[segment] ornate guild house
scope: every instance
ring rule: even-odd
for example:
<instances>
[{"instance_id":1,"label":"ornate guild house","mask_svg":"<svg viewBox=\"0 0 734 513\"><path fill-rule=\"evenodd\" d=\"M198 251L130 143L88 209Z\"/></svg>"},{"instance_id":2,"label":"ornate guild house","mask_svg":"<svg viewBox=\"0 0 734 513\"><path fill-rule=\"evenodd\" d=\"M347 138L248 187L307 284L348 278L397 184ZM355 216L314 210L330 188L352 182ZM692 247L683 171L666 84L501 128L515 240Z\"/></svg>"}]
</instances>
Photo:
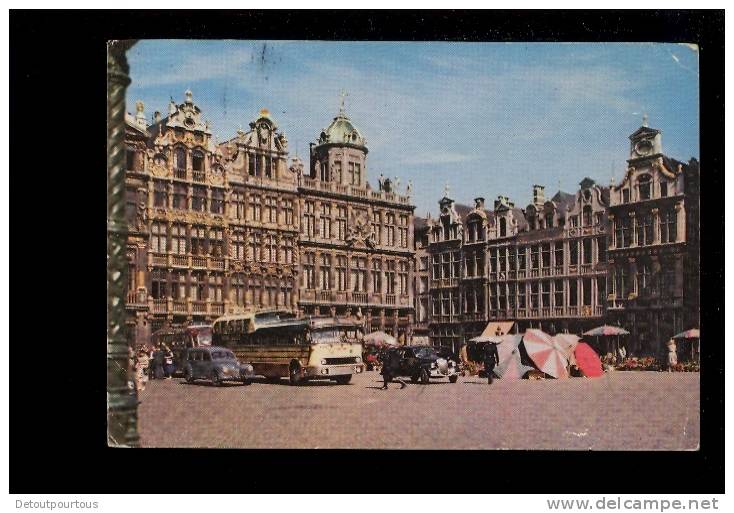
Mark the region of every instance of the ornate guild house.
<instances>
[{"instance_id":1,"label":"ornate guild house","mask_svg":"<svg viewBox=\"0 0 734 513\"><path fill-rule=\"evenodd\" d=\"M699 241L699 164L694 158L685 164L662 154L662 135L659 129L649 128L646 117L642 126L630 136L630 151L627 171L621 183L611 187L609 221L613 228L609 235L609 291L607 306L610 320L623 326L631 332L632 350L654 354L665 350L664 344L674 334L699 325L700 292Z\"/></svg>"},{"instance_id":2,"label":"ornate guild house","mask_svg":"<svg viewBox=\"0 0 734 513\"><path fill-rule=\"evenodd\" d=\"M413 208L407 195L399 195L393 181L381 180L377 191L367 183L366 141L342 110L312 148L308 172L297 157L288 165L287 139L264 108L249 126L249 131L238 130L234 138L220 143L215 141L190 90L186 92L183 104L169 103L167 117L156 112L149 124L142 102L137 102L135 115L126 115L127 174L126 179L129 277L127 302L129 335L138 345L148 341L151 333L163 327L210 321L226 313L265 308L280 308L307 314L365 317L369 329L383 329L408 337L412 318Z\"/></svg>"}]
</instances>

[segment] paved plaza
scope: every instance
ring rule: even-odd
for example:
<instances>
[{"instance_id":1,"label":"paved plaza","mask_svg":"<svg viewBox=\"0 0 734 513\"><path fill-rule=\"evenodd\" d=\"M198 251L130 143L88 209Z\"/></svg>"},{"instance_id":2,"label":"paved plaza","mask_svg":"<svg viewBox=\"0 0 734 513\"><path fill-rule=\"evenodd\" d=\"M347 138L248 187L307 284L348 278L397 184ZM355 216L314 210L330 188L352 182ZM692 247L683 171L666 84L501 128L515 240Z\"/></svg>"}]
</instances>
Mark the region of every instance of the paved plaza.
<instances>
[{"instance_id":1,"label":"paved plaza","mask_svg":"<svg viewBox=\"0 0 734 513\"><path fill-rule=\"evenodd\" d=\"M218 389L205 382L191 385L180 379L151 381L140 395L139 422L141 445L151 447L331 448L499 449L650 450L689 450L698 448L700 432L699 377L698 373L613 372L597 379L575 378L560 380L496 380L490 387L483 379L462 376L456 384L437 380L428 385L410 385L402 391L396 383L387 391L380 390L381 376L374 371L354 377L351 384L343 386L327 382L315 382L296 387L258 381L249 386L232 383Z\"/></svg>"}]
</instances>

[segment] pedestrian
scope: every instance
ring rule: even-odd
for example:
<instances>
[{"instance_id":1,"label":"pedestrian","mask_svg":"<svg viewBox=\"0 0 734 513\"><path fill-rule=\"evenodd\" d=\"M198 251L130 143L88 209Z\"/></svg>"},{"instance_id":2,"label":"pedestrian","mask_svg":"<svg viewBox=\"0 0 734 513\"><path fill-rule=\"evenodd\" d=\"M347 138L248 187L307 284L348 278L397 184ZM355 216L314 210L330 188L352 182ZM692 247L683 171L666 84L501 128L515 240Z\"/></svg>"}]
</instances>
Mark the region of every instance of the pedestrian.
<instances>
[{"instance_id":1,"label":"pedestrian","mask_svg":"<svg viewBox=\"0 0 734 513\"><path fill-rule=\"evenodd\" d=\"M408 385L398 376L396 376L399 366L399 355L396 349L392 348L383 353L382 364L383 385L382 390L386 390L388 387L388 383L394 380L401 384L401 389L405 388Z\"/></svg>"},{"instance_id":2,"label":"pedestrian","mask_svg":"<svg viewBox=\"0 0 734 513\"><path fill-rule=\"evenodd\" d=\"M149 363L149 359L147 354L145 350L142 349L138 351L137 356L135 369L136 373L136 388L138 392L139 392L145 389L145 384L147 380L146 371L148 367Z\"/></svg>"},{"instance_id":3,"label":"pedestrian","mask_svg":"<svg viewBox=\"0 0 734 513\"><path fill-rule=\"evenodd\" d=\"M488 384L493 384L493 372L496 365L499 364L499 358L496 345L495 343L488 342L485 346L484 363L485 369L486 375L487 373Z\"/></svg>"},{"instance_id":4,"label":"pedestrian","mask_svg":"<svg viewBox=\"0 0 734 513\"><path fill-rule=\"evenodd\" d=\"M668 371L671 373L677 364L677 348L674 339L671 338L667 343L668 351L668 356L667 360L668 366Z\"/></svg>"},{"instance_id":5,"label":"pedestrian","mask_svg":"<svg viewBox=\"0 0 734 513\"><path fill-rule=\"evenodd\" d=\"M171 379L172 376L175 370L173 352L166 346L164 350L163 357L163 365L164 375L166 379Z\"/></svg>"}]
</instances>

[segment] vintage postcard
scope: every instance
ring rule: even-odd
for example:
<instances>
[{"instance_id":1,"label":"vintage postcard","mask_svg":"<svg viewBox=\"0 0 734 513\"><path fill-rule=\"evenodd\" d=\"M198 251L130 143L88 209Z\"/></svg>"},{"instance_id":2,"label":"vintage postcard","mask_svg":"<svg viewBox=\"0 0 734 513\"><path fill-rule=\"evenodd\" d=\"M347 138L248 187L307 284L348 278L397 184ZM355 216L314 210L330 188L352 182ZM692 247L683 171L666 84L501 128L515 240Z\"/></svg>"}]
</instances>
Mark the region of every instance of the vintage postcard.
<instances>
[{"instance_id":1,"label":"vintage postcard","mask_svg":"<svg viewBox=\"0 0 734 513\"><path fill-rule=\"evenodd\" d=\"M699 48L694 44L615 43L368 42L244 40L140 40L109 43L108 86L111 145L110 291L113 328L109 336L109 444L149 447L433 449L692 450L700 447L699 123Z\"/></svg>"}]
</instances>

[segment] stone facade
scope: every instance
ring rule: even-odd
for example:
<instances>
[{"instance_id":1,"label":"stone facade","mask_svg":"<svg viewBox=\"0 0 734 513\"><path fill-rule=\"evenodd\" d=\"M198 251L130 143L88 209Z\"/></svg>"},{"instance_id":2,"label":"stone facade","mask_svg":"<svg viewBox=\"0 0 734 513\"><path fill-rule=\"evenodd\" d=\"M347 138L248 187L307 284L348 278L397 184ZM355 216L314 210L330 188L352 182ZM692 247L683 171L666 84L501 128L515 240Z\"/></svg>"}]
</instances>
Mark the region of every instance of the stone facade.
<instances>
[{"instance_id":1,"label":"stone facade","mask_svg":"<svg viewBox=\"0 0 734 513\"><path fill-rule=\"evenodd\" d=\"M372 190L366 179L366 142L342 111L311 151L310 174L297 158L288 164L288 141L266 110L262 110L246 131L240 129L231 140L216 142L189 90L183 103L170 102L166 118L157 112L149 125L142 103L136 103L136 115L126 115L127 172L126 177L129 276L127 304L129 336L139 344L147 342L151 333L163 326L212 321L219 316L248 309L275 308L310 314L366 316L371 329L381 328L408 335L412 317L413 208L407 196L398 194L391 182L381 180L379 190ZM334 173L339 161L344 166L341 174L319 174L315 170ZM359 139L345 139L359 133Z\"/></svg>"},{"instance_id":2,"label":"stone facade","mask_svg":"<svg viewBox=\"0 0 734 513\"><path fill-rule=\"evenodd\" d=\"M559 192L546 202L543 187L536 185L533 190L534 201L523 210L518 208L504 196L497 197L492 209L485 208L484 198L476 198L474 207L458 204L446 195L439 203L440 217L428 220L428 253L430 257L430 336L434 344L456 349L468 339L480 334L489 321L514 321L516 330L539 328L552 332L578 331L599 323L604 313L606 258L605 230L608 189L599 186L589 179L584 179L577 194Z\"/></svg>"},{"instance_id":3,"label":"stone facade","mask_svg":"<svg viewBox=\"0 0 734 513\"><path fill-rule=\"evenodd\" d=\"M342 109L310 149L310 165L307 172L300 162L294 162L293 169L300 178L298 187L301 216L301 256L300 303L305 314L324 314L365 318L369 331L382 330L408 341L413 318L412 279L414 261L413 238L413 207L408 196L397 193L396 181L380 177L376 191L367 182L367 146L364 138Z\"/></svg>"},{"instance_id":4,"label":"stone facade","mask_svg":"<svg viewBox=\"0 0 734 513\"><path fill-rule=\"evenodd\" d=\"M699 326L700 289L699 278L699 165L695 158L684 164L662 154L662 136L660 130L648 127L646 122L630 136L630 154L627 171L620 184L611 187L609 218L611 229L609 235L609 291L607 303L610 321L620 324L630 331L633 351L651 354L661 354L666 350L664 345L671 336L686 329Z\"/></svg>"},{"instance_id":5,"label":"stone facade","mask_svg":"<svg viewBox=\"0 0 734 513\"><path fill-rule=\"evenodd\" d=\"M637 354L657 354L671 335L698 324L699 300L698 233L698 164L694 159L686 165L662 155L660 131L643 126L631 136L632 146L628 172L619 186L604 187L585 177L575 195L560 191L546 202L543 186L533 185L533 202L524 209L516 208L508 198L500 195L490 210L485 207L483 198L476 198L474 206L458 204L447 193L439 202L439 217L416 220L416 258L425 253L430 260L428 292L416 293L416 312L433 345L457 349L469 339L480 334L489 321L514 321L516 332L535 327L551 333L564 332L579 333L603 323L616 323L632 331L630 350ZM429 298L426 318L420 315L421 297Z\"/></svg>"}]
</instances>

